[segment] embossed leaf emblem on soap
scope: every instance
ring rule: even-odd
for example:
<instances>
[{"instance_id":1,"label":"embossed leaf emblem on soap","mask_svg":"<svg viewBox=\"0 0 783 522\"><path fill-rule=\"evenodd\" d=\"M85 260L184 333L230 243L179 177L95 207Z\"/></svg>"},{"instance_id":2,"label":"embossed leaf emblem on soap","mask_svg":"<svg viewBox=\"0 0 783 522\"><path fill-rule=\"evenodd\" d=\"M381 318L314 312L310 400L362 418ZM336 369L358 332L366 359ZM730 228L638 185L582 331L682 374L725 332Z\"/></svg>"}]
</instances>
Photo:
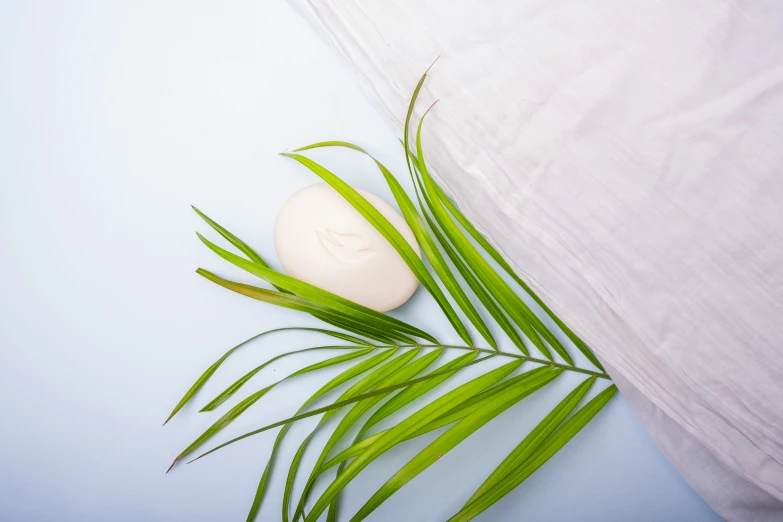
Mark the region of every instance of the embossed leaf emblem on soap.
<instances>
[{"instance_id":1,"label":"embossed leaf emblem on soap","mask_svg":"<svg viewBox=\"0 0 783 522\"><path fill-rule=\"evenodd\" d=\"M342 233L327 229L321 231L316 231L319 241L328 253L341 262L355 264L374 256L376 252L366 244L365 240L360 235L351 233Z\"/></svg>"}]
</instances>

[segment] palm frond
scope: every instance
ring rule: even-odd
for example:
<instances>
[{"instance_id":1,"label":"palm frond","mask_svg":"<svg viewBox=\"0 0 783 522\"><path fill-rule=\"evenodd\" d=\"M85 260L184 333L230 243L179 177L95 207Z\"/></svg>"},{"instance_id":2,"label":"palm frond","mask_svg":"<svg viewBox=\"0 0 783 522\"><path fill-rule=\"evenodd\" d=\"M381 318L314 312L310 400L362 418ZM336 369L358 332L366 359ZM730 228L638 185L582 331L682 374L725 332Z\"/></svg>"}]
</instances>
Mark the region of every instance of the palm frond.
<instances>
[{"instance_id":1,"label":"palm frond","mask_svg":"<svg viewBox=\"0 0 783 522\"><path fill-rule=\"evenodd\" d=\"M197 273L217 284L242 295L279 306L310 313L319 317L325 317L351 327L353 331L383 337L387 336L396 341L414 343L413 339L407 335L391 329L390 323L382 318L387 316L380 314L381 319L376 321L366 320L368 316L378 312L368 309L367 315L359 314L354 314L344 309L336 309L299 296L264 289L245 284L227 280L203 269L198 269ZM426 333L423 338L430 338Z\"/></svg>"},{"instance_id":2,"label":"palm frond","mask_svg":"<svg viewBox=\"0 0 783 522\"><path fill-rule=\"evenodd\" d=\"M381 351L381 352L355 365L339 374L324 385L309 398L305 402L296 413L301 413L311 404L329 392L380 364L395 353L394 349ZM265 494L274 461L279 447L291 424L286 422L278 434L273 445L272 451L261 478L248 517L249 521L254 521ZM283 508L287 514L287 505ZM287 491L290 485L286 483Z\"/></svg>"},{"instance_id":3,"label":"palm frond","mask_svg":"<svg viewBox=\"0 0 783 522\"><path fill-rule=\"evenodd\" d=\"M202 412L213 411L232 396L246 383L255 375L268 366L276 361L291 355L323 350L353 350L357 357L370 353L373 349L372 347L364 348L360 346L320 346L297 350L280 354L256 367L248 372L228 387L200 410ZM349 360L355 357L350 357Z\"/></svg>"},{"instance_id":4,"label":"palm frond","mask_svg":"<svg viewBox=\"0 0 783 522\"><path fill-rule=\"evenodd\" d=\"M361 417L392 392L384 395L377 395L361 401L353 406L341 420L332 433L317 460L309 477L295 514L294 518L303 511L319 469L327 459L332 449L336 447L344 435L358 422ZM435 361L445 349L441 348L427 354L396 371L378 384L378 388L386 388L409 380L417 375Z\"/></svg>"},{"instance_id":5,"label":"palm frond","mask_svg":"<svg viewBox=\"0 0 783 522\"><path fill-rule=\"evenodd\" d=\"M581 374L586 378L558 403L487 478L451 520L470 521L522 483L582 429L611 398L617 390L588 346L560 320L445 193L427 167L421 133L429 108L416 126L414 152L410 145L411 122L417 98L427 76L425 72L415 88L405 120L403 148L415 195L412 199L394 175L365 149L344 141L319 142L286 154L332 186L394 247L438 305L464 344L444 344L419 327L363 306L278 271L246 243L194 207L199 216L242 255L235 254L198 234L199 239L217 256L272 286L272 290L226 279L201 268L196 272L218 285L250 298L308 314L336 328L281 328L260 333L230 349L203 372L174 408L166 423L188 404L231 354L252 341L273 332L308 330L341 340L347 344L308 347L275 355L242 375L201 409L206 412L217 410L267 367L288 356L335 349L343 353L307 366L246 396L220 417L175 458L174 464L201 449L194 461L255 435L280 427L246 519L253 522L262 508L282 443L294 422L320 415L319 421L301 443L287 471L280 519L314 521L325 513L329 522L338 520L340 494L366 468L395 446L439 429L444 431L397 470L350 519L360 521L381 506L384 501L476 431L566 373ZM300 152L323 147L344 147L367 155L377 166L423 251L423 259L381 213L339 177ZM349 366L309 397L293 415L232 438L204 451L203 446L282 382L342 363ZM310 469L298 498L293 488L315 433L329 429L327 441ZM489 360L506 361L457 386L451 382L462 370ZM568 347L582 353L596 368L577 367ZM610 385L579 409L579 404L599 381ZM312 407L345 384L347 389L321 407ZM488 347L473 346L470 326L482 337ZM540 309L560 330L551 331L535 310ZM322 493L310 503L319 481L326 482ZM518 349L509 353L501 348L506 341ZM452 383L450 391L438 394L440 387ZM520 295L520 290L534 301L529 305ZM380 424L402 417L379 431ZM327 421L340 415L334 426ZM353 440L345 440L349 432L354 432ZM491 260L507 277L496 271Z\"/></svg>"},{"instance_id":6,"label":"palm frond","mask_svg":"<svg viewBox=\"0 0 783 522\"><path fill-rule=\"evenodd\" d=\"M549 350L541 339L542 335L569 364L573 364L571 358L557 340L525 303L497 273L466 237L461 232L449 216L439 199L430 198L432 212L435 218L453 244L463 253L464 259L484 285L498 298L498 302L530 340L547 359L553 359ZM434 182L428 172L424 158L421 140L421 133L424 117L418 127L416 140L418 161L417 169L421 174L425 189L430 193L434 193Z\"/></svg>"},{"instance_id":7,"label":"palm frond","mask_svg":"<svg viewBox=\"0 0 783 522\"><path fill-rule=\"evenodd\" d=\"M363 349L357 350L316 363L296 371L284 378L261 389L242 400L208 428L208 429L176 457L175 463L188 455L194 451L222 429L232 422L257 401L276 386L286 380L297 376L352 360L366 355L376 348L369 347Z\"/></svg>"},{"instance_id":8,"label":"palm frond","mask_svg":"<svg viewBox=\"0 0 783 522\"><path fill-rule=\"evenodd\" d=\"M455 516L451 518L450 522L467 521L473 518L510 492L550 458L583 428L602 408L609 401L616 391L616 386L612 385L592 400L576 414L560 427L535 450L528 458L521 462L497 484L492 486L488 491L463 507Z\"/></svg>"},{"instance_id":9,"label":"palm frond","mask_svg":"<svg viewBox=\"0 0 783 522\"><path fill-rule=\"evenodd\" d=\"M454 403L458 403L482 391L488 387L506 377L521 365L522 361L511 361L500 367L486 373L462 385L440 397L411 415L389 430L354 459L345 469L326 489L305 519L307 521L315 521L337 495L358 473L381 455L453 407Z\"/></svg>"},{"instance_id":10,"label":"palm frond","mask_svg":"<svg viewBox=\"0 0 783 522\"><path fill-rule=\"evenodd\" d=\"M262 332L247 339L229 350L206 370L191 387L175 407L164 423L164 425L172 419L190 400L215 372L230 355L243 346L263 336L277 332L290 331L311 331L321 333L350 342L370 346L369 341L341 332L317 328L299 327L286 327L269 330Z\"/></svg>"},{"instance_id":11,"label":"palm frond","mask_svg":"<svg viewBox=\"0 0 783 522\"><path fill-rule=\"evenodd\" d=\"M522 380L514 385L507 385L482 408L476 410L449 429L428 446L401 469L372 496L353 518L353 520L362 520L379 506L382 502L470 435L504 411L556 378L562 373L562 369L551 369L543 372L535 378Z\"/></svg>"},{"instance_id":12,"label":"palm frond","mask_svg":"<svg viewBox=\"0 0 783 522\"><path fill-rule=\"evenodd\" d=\"M452 374L460 370L465 367L485 361L495 356L495 354L493 354L470 362L459 368L444 370L431 373L424 376L415 378L405 382L374 390L365 392L348 398L341 399L329 405L301 413L289 418L270 424L236 437L213 448L192 460L198 460L223 448L250 437L283 425L314 416L340 409L346 406L377 395L381 395L413 385L421 382L439 377L445 374ZM513 364L521 364L523 361L514 361Z\"/></svg>"},{"instance_id":13,"label":"palm frond","mask_svg":"<svg viewBox=\"0 0 783 522\"><path fill-rule=\"evenodd\" d=\"M603 372L604 368L584 341L577 336L546 304L518 274L511 267L502 256L476 228L450 199L436 183L434 186L436 194L439 199L459 223L505 272L519 285L558 326L589 361Z\"/></svg>"},{"instance_id":14,"label":"palm frond","mask_svg":"<svg viewBox=\"0 0 783 522\"><path fill-rule=\"evenodd\" d=\"M199 239L214 252L224 259L238 267L266 281L279 286L295 295L308 300L330 310L343 313L364 324L369 324L379 329L389 329L407 336L415 336L430 340L435 340L423 331L397 319L364 306L312 285L247 260L220 247L198 234Z\"/></svg>"},{"instance_id":15,"label":"palm frond","mask_svg":"<svg viewBox=\"0 0 783 522\"><path fill-rule=\"evenodd\" d=\"M477 490L469 500L468 504L494 488L504 478L528 458L552 433L574 409L597 379L593 376L587 379L577 387L550 412L522 442L495 470Z\"/></svg>"}]
</instances>

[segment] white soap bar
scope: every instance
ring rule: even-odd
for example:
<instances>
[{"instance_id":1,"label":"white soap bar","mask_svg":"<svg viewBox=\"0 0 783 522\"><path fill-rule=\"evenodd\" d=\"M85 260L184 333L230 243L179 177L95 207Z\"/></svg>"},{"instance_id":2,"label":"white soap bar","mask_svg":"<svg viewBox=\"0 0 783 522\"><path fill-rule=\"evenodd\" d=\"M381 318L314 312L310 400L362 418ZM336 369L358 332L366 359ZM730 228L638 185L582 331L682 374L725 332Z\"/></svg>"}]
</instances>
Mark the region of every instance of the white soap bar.
<instances>
[{"instance_id":1,"label":"white soap bar","mask_svg":"<svg viewBox=\"0 0 783 522\"><path fill-rule=\"evenodd\" d=\"M292 276L373 309L382 312L398 307L409 299L418 285L417 279L399 254L379 232L330 185L322 183L305 187L289 198L280 210L275 223L274 240L278 257L286 272ZM420 250L412 231L403 218L395 209L373 194L361 189L355 189L366 199L398 230L421 258Z\"/></svg>"}]
</instances>

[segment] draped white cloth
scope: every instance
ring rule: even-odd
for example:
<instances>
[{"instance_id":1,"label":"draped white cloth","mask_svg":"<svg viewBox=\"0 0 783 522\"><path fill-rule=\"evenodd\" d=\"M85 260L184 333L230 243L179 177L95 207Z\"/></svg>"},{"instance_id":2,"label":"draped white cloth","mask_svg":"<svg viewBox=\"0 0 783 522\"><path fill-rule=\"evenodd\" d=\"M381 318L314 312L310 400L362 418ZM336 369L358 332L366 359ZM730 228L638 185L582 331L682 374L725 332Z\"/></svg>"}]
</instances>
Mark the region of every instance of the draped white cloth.
<instances>
[{"instance_id":1,"label":"draped white cloth","mask_svg":"<svg viewBox=\"0 0 783 522\"><path fill-rule=\"evenodd\" d=\"M451 194L561 317L577 331L609 366L655 440L692 485L725 519L747 521L783 521L783 163L783 3L772 0L607 0L588 2L580 0L290 0L347 61L368 92L399 130L415 81L437 55L442 57L423 90L422 104L440 98L425 133L429 161Z\"/></svg>"}]
</instances>

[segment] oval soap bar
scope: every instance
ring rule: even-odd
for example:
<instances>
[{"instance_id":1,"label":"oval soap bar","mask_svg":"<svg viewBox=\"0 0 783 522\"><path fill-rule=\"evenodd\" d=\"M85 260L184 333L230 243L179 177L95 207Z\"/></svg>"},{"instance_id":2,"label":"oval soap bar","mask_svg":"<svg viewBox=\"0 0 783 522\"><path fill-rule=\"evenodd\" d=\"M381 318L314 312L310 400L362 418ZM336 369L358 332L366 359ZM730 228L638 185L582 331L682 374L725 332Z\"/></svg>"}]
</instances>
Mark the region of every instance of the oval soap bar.
<instances>
[{"instance_id":1,"label":"oval soap bar","mask_svg":"<svg viewBox=\"0 0 783 522\"><path fill-rule=\"evenodd\" d=\"M278 213L274 230L274 241L278 257L287 274L378 311L384 312L400 306L412 296L418 284L418 280L399 254L379 232L330 185L323 183L305 187L289 198ZM355 189L377 209L405 238L419 257L421 256L414 234L403 218L395 209L373 194L361 189Z\"/></svg>"}]
</instances>

